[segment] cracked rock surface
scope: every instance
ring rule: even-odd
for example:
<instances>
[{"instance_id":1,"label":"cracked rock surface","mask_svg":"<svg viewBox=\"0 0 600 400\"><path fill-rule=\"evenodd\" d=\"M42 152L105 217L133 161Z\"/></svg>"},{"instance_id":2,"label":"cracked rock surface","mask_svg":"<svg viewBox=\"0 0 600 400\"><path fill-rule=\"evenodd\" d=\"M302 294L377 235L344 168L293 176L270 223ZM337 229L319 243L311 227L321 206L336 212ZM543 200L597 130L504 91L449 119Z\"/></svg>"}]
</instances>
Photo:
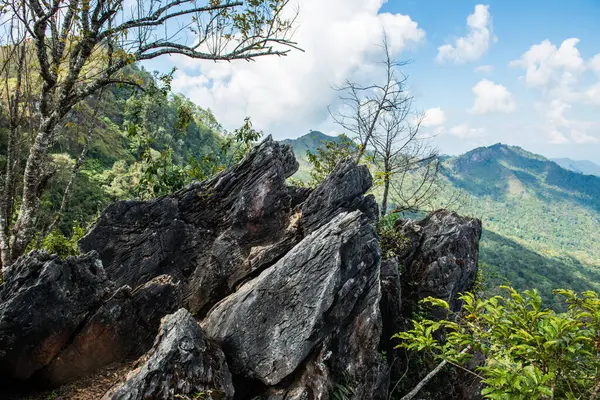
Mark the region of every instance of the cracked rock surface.
<instances>
[{"instance_id":1,"label":"cracked rock surface","mask_svg":"<svg viewBox=\"0 0 600 400\"><path fill-rule=\"evenodd\" d=\"M315 347L332 333L348 323L352 312L363 294L370 290L368 284L375 285L378 292L380 252L373 229L360 211L340 214L327 224L307 237L273 266L215 307L202 324L208 335L221 342L235 372L248 377L258 379L267 385L274 385L293 372Z\"/></svg>"},{"instance_id":2,"label":"cracked rock surface","mask_svg":"<svg viewBox=\"0 0 600 400\"><path fill-rule=\"evenodd\" d=\"M105 394L102 400L165 400L177 398L191 398L202 393L202 399L233 399L234 391L231 375L223 352L208 339L195 320L187 310L182 309L165 317L160 325L159 332L152 348L138 361L138 365L128 374L124 383Z\"/></svg>"},{"instance_id":3,"label":"cracked rock surface","mask_svg":"<svg viewBox=\"0 0 600 400\"><path fill-rule=\"evenodd\" d=\"M193 398L201 393L211 399L299 400L327 400L342 387L350 400L387 399L390 367L379 351L392 352L391 335L400 329L413 304L429 294L449 300L454 310L461 305L456 300L457 293L470 289L475 278L481 223L446 211L437 211L421 221L399 221L396 227L406 240L393 259L382 262L376 226L378 211L374 195L365 195L373 183L368 169L350 160L342 161L324 182L312 189L289 186L285 181L299 168L291 148L268 138L237 165L203 182L194 183L172 195L146 201L122 201L109 206L79 245L85 255L63 259L35 252L18 260L7 272L0 290L0 373L10 380L40 383L53 387L88 376L106 365L138 359L136 367L104 396L104 400L121 400Z\"/></svg>"},{"instance_id":4,"label":"cracked rock surface","mask_svg":"<svg viewBox=\"0 0 600 400\"><path fill-rule=\"evenodd\" d=\"M479 241L481 236L482 226L480 219L463 217L454 212L446 210L437 210L419 222L398 220L396 226L400 233L409 239L406 253L400 255L398 260L404 271L402 279L403 307L403 315L410 315L419 301L428 296L443 299L449 303L452 311L459 311L461 304L457 294L470 290L473 286L478 268Z\"/></svg>"}]
</instances>

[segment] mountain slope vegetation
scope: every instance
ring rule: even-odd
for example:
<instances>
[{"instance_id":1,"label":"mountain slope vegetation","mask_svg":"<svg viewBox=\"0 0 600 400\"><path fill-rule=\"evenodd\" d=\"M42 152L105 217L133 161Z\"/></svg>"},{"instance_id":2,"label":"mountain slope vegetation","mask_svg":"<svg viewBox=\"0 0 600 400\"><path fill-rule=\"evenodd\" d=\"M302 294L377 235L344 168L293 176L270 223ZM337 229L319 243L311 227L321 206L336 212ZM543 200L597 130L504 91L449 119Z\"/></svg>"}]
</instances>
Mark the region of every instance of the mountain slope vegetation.
<instances>
[{"instance_id":1,"label":"mountain slope vegetation","mask_svg":"<svg viewBox=\"0 0 600 400\"><path fill-rule=\"evenodd\" d=\"M478 148L457 157L443 157L440 174L450 189L461 191L466 199L457 206L459 212L482 219L484 231L480 245L480 259L487 288L491 289L501 284L510 284L519 289L537 288L547 300L553 298L552 290L560 286L580 291L600 288L600 188L600 178L592 175L586 175L565 169L554 162L543 157L526 151L518 147L497 144L492 146ZM306 150L313 150L320 145L317 139L327 140L327 136L316 132L312 132L300 138L287 141L293 146L302 166L310 168L306 160ZM443 193L437 204L446 204ZM301 178L307 173L301 170L297 177ZM378 195L376 187L373 192Z\"/></svg>"},{"instance_id":2,"label":"mountain slope vegetation","mask_svg":"<svg viewBox=\"0 0 600 400\"><path fill-rule=\"evenodd\" d=\"M81 103L69 114L57 134L51 148L50 155L56 167L46 185L47 189L41 199L41 213L36 222L36 231L43 231L54 219L60 208L64 190L71 176L73 168L82 151L88 135L87 154L74 179L72 191L58 227L63 234L70 236L74 225L87 226L109 204L115 200L139 198L138 186L143 176L145 166L141 158L145 145L150 146L149 150L157 160L167 150L170 159L177 165L187 164L192 159L200 159L204 156L218 154L224 142L225 133L210 111L202 109L183 96L165 92L164 96L149 96L135 87L127 86L114 86L104 91L100 100L95 98ZM127 71L128 75L145 84L158 81L158 77L133 64ZM0 167L4 166L8 132L6 115L0 114ZM148 134L143 144L140 139L140 134L131 127L143 124ZM178 130L174 128L184 111L189 118L185 127ZM27 154L23 153L20 161L23 166Z\"/></svg>"}]
</instances>

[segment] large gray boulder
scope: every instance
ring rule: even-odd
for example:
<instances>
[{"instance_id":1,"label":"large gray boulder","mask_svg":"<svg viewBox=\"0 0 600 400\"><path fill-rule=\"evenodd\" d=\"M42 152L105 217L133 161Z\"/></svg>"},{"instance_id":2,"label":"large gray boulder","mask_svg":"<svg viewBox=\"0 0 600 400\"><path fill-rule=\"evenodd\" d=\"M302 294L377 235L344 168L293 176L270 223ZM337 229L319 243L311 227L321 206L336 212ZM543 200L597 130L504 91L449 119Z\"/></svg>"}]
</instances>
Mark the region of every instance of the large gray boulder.
<instances>
[{"instance_id":1,"label":"large gray boulder","mask_svg":"<svg viewBox=\"0 0 600 400\"><path fill-rule=\"evenodd\" d=\"M115 203L102 213L96 225L78 244L83 251L97 249L109 277L119 285L138 286L159 275L168 274L183 282L183 296L189 309L201 315L217 301L232 292L237 284L249 275L266 267L295 244L297 231L294 226L289 226L293 201L301 201L297 197L305 193L290 190L284 181L297 170L298 164L290 147L278 144L269 137L252 151L241 163L204 182L192 184L171 196L145 201L128 201Z\"/></svg>"},{"instance_id":2,"label":"large gray boulder","mask_svg":"<svg viewBox=\"0 0 600 400\"><path fill-rule=\"evenodd\" d=\"M134 290L127 286L120 287L89 319L77 333L69 344L44 368L36 374L37 378L53 388L88 375L102 367L112 363L127 360L135 360L151 347L163 316L177 310L181 305L178 285L172 281L171 277L163 275L155 278Z\"/></svg>"},{"instance_id":3,"label":"large gray boulder","mask_svg":"<svg viewBox=\"0 0 600 400\"><path fill-rule=\"evenodd\" d=\"M103 400L168 400L180 398L196 398L222 400L232 399L234 394L232 379L223 352L207 338L187 309L181 309L173 314L164 317L154 344L151 350L139 360L135 369L128 374L125 381L104 395Z\"/></svg>"},{"instance_id":4,"label":"large gray boulder","mask_svg":"<svg viewBox=\"0 0 600 400\"><path fill-rule=\"evenodd\" d=\"M344 373L360 382L366 377L357 375L367 371L377 352L381 322L378 308L380 251L377 239L370 220L360 211L341 214L305 238L273 266L217 305L202 323L207 335L221 343L234 373L258 380L269 386L277 385L300 367L310 354L317 350L330 360L331 368L320 385L311 384L321 380L325 374L300 378L302 388L291 386L292 391L314 391L318 385L321 396L326 396L332 386ZM308 362L302 369L314 369L315 363Z\"/></svg>"},{"instance_id":5,"label":"large gray boulder","mask_svg":"<svg viewBox=\"0 0 600 400\"><path fill-rule=\"evenodd\" d=\"M69 342L77 331L110 294L112 290L112 284L108 279L97 256L94 252L78 257L70 257L65 260L43 253L34 252L20 258L4 272L4 282L0 287L0 372L2 376L21 380L29 378L33 373L50 363Z\"/></svg>"},{"instance_id":6,"label":"large gray boulder","mask_svg":"<svg viewBox=\"0 0 600 400\"><path fill-rule=\"evenodd\" d=\"M478 269L479 242L482 230L481 220L473 218L463 217L454 212L446 210L437 210L419 222L397 220L397 228L406 239L407 249L404 253L399 255L398 260L404 272L402 276L403 312L404 316L410 316L417 306L419 301L429 296L442 299L449 303L452 311L458 311L462 305L458 298L459 294L471 290L475 281Z\"/></svg>"}]
</instances>

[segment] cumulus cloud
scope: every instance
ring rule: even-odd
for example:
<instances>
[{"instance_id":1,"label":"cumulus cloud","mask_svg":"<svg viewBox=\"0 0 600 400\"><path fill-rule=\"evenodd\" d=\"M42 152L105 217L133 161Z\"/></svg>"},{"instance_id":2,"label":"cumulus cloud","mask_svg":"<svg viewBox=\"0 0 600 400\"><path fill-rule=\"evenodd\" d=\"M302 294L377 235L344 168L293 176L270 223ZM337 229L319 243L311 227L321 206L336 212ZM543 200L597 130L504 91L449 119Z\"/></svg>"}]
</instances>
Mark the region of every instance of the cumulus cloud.
<instances>
[{"instance_id":1,"label":"cumulus cloud","mask_svg":"<svg viewBox=\"0 0 600 400\"><path fill-rule=\"evenodd\" d=\"M586 92L587 100L594 105L600 107L600 83L598 83L590 87Z\"/></svg>"},{"instance_id":2,"label":"cumulus cloud","mask_svg":"<svg viewBox=\"0 0 600 400\"><path fill-rule=\"evenodd\" d=\"M477 114L484 114L496 112L503 113L510 113L515 111L516 105L514 98L507 88L502 85L498 84L486 79L483 79L475 85L472 89L475 96L475 103L470 112Z\"/></svg>"},{"instance_id":3,"label":"cumulus cloud","mask_svg":"<svg viewBox=\"0 0 600 400\"><path fill-rule=\"evenodd\" d=\"M423 119L420 125L427 128L432 127L438 127L443 125L446 120L446 116L444 111L441 108L438 107L434 108L430 108L425 111Z\"/></svg>"},{"instance_id":4,"label":"cumulus cloud","mask_svg":"<svg viewBox=\"0 0 600 400\"><path fill-rule=\"evenodd\" d=\"M492 20L488 5L479 4L475 6L473 14L469 15L467 19L467 25L468 31L466 36L456 39L455 44L448 44L438 47L437 62L452 61L459 64L473 61L479 59L489 48L491 41L497 39L493 37L492 26Z\"/></svg>"},{"instance_id":5,"label":"cumulus cloud","mask_svg":"<svg viewBox=\"0 0 600 400\"><path fill-rule=\"evenodd\" d=\"M541 128L548 133L549 142L555 144L576 143L574 144L600 143L600 139L591 134L590 131L597 131L600 127L598 123L572 118L566 115L571 110L572 105L559 99L555 99L547 103L538 103L536 107L543 117L544 122Z\"/></svg>"},{"instance_id":6,"label":"cumulus cloud","mask_svg":"<svg viewBox=\"0 0 600 400\"><path fill-rule=\"evenodd\" d=\"M526 71L525 79L528 85L535 87L545 87L550 84L566 86L569 86L576 82L578 76L585 70L585 63L576 46L581 41L577 38L570 38L563 41L559 48L548 40L546 40L534 45L517 60L511 61L510 66L524 68Z\"/></svg>"},{"instance_id":7,"label":"cumulus cloud","mask_svg":"<svg viewBox=\"0 0 600 400\"><path fill-rule=\"evenodd\" d=\"M482 137L486 135L485 129L481 128L476 128L472 127L467 124L463 124L452 127L450 130L450 133L455 136L461 139L467 139L465 140L473 139L477 139Z\"/></svg>"},{"instance_id":8,"label":"cumulus cloud","mask_svg":"<svg viewBox=\"0 0 600 400\"><path fill-rule=\"evenodd\" d=\"M594 56L590 62L590 68L600 75L600 53Z\"/></svg>"},{"instance_id":9,"label":"cumulus cloud","mask_svg":"<svg viewBox=\"0 0 600 400\"><path fill-rule=\"evenodd\" d=\"M555 144L564 144L569 143L569 140L560 132L556 130L551 130L550 129L549 134L550 143Z\"/></svg>"},{"instance_id":10,"label":"cumulus cloud","mask_svg":"<svg viewBox=\"0 0 600 400\"><path fill-rule=\"evenodd\" d=\"M256 127L279 136L297 135L323 124L328 118L327 106L336 101L337 95L330 87L349 79L364 76L372 62L378 60L382 33L386 31L392 55L397 56L410 47L415 47L425 39L425 32L407 15L386 13L378 14L384 0L301 0L295 39L306 52L293 51L288 57L262 57L253 62L213 63L179 58L173 58L179 68L172 85L174 90L182 92L203 107L210 107L224 127L231 129L241 125L244 117L251 116Z\"/></svg>"},{"instance_id":11,"label":"cumulus cloud","mask_svg":"<svg viewBox=\"0 0 600 400\"><path fill-rule=\"evenodd\" d=\"M587 133L584 131L576 130L572 130L571 133L571 137L574 143L582 144L591 143L600 143L600 139Z\"/></svg>"},{"instance_id":12,"label":"cumulus cloud","mask_svg":"<svg viewBox=\"0 0 600 400\"><path fill-rule=\"evenodd\" d=\"M582 56L577 47L580 41L577 37L564 40L558 47L547 39L532 46L517 60L510 62L511 66L525 69L524 80L528 86L538 89L542 99L535 107L542 117L541 129L546 132L550 143L558 144L573 143L578 144L599 143L600 141L592 132L599 130L600 126L594 121L574 118L570 113L573 105L582 102L600 107L600 82L590 86L589 81L586 76L586 72L595 71L600 75L600 54L587 61Z\"/></svg>"},{"instance_id":13,"label":"cumulus cloud","mask_svg":"<svg viewBox=\"0 0 600 400\"><path fill-rule=\"evenodd\" d=\"M475 68L475 71L479 73L490 73L494 71L494 66L492 65L482 65Z\"/></svg>"}]
</instances>

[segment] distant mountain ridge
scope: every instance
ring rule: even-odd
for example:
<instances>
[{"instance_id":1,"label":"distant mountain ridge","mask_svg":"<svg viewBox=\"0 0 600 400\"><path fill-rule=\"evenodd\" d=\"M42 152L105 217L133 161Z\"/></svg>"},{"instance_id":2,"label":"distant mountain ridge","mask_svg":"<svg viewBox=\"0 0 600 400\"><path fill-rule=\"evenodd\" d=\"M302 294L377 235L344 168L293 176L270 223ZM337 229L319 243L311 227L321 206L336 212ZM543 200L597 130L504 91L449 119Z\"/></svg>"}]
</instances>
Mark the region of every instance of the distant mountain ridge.
<instances>
[{"instance_id":1,"label":"distant mountain ridge","mask_svg":"<svg viewBox=\"0 0 600 400\"><path fill-rule=\"evenodd\" d=\"M600 177L600 165L588 160L575 160L567 158L556 158L551 160L559 165L563 168L576 172L584 174L593 175Z\"/></svg>"},{"instance_id":2,"label":"distant mountain ridge","mask_svg":"<svg viewBox=\"0 0 600 400\"><path fill-rule=\"evenodd\" d=\"M600 197L600 177L583 174L565 169L549 159L515 146L496 144L491 146L477 148L457 157L450 157L443 162L441 172L454 187L461 189L467 194L468 202L460 211L481 218L485 229L481 246L481 259L495 278L495 284L502 284L505 279L518 288L536 287L547 298L552 298L552 288L565 287L579 290L600 289Z\"/></svg>"},{"instance_id":3,"label":"distant mountain ridge","mask_svg":"<svg viewBox=\"0 0 600 400\"><path fill-rule=\"evenodd\" d=\"M484 228L480 257L485 273L491 276L488 280L493 284L510 283L520 289L535 287L547 298L552 298L552 289L562 287L578 290L600 290L600 194L600 177L584 174L564 168L554 161L516 146L498 143L491 146L477 148L458 156L440 156L442 177L455 189L460 189L467 199L458 212L482 219ZM293 146L301 167L297 177L301 179L309 173L310 165L306 159L306 150L314 151L325 140L336 139L318 132L313 132L299 138L284 141Z\"/></svg>"},{"instance_id":4,"label":"distant mountain ridge","mask_svg":"<svg viewBox=\"0 0 600 400\"><path fill-rule=\"evenodd\" d=\"M299 171L295 174L295 178L303 180L308 179L311 166L308 161L307 154L307 150L313 152L323 144L323 142L334 141L339 141L339 136L330 136L318 131L310 131L309 133L294 139L286 139L281 141L281 142L292 146L295 156L299 163Z\"/></svg>"}]
</instances>

